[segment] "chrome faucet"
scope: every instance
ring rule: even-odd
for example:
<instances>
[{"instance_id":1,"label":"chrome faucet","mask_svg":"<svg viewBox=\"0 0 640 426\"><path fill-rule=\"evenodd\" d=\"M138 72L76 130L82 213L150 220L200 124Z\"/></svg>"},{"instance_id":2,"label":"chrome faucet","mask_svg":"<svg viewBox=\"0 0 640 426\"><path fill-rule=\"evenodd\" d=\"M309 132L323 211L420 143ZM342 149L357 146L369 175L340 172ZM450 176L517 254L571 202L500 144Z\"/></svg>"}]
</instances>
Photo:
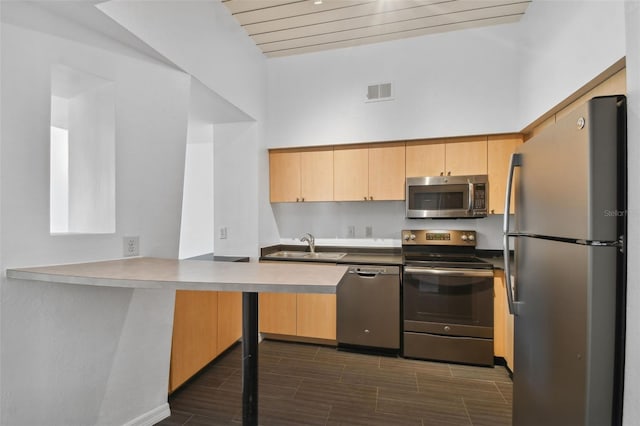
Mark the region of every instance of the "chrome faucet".
<instances>
[{"instance_id":1,"label":"chrome faucet","mask_svg":"<svg viewBox=\"0 0 640 426\"><path fill-rule=\"evenodd\" d=\"M313 235L309 233L305 233L300 239L301 242L307 242L309 245L310 251L311 253L315 253L315 239Z\"/></svg>"}]
</instances>

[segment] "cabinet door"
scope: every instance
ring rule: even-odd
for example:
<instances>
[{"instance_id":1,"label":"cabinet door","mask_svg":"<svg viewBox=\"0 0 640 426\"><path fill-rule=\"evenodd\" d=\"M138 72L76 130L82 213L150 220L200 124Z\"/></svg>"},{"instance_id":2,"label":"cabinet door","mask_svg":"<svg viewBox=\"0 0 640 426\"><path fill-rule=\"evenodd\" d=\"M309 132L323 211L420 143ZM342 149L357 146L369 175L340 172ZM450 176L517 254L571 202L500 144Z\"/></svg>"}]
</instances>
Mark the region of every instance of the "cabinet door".
<instances>
[{"instance_id":1,"label":"cabinet door","mask_svg":"<svg viewBox=\"0 0 640 426\"><path fill-rule=\"evenodd\" d=\"M217 354L221 353L228 348L240 338L242 333L242 292L218 292L218 296L217 347Z\"/></svg>"},{"instance_id":2,"label":"cabinet door","mask_svg":"<svg viewBox=\"0 0 640 426\"><path fill-rule=\"evenodd\" d=\"M269 154L270 195L270 202L295 202L300 200L301 194L301 180L300 157L300 152L296 151L271 151Z\"/></svg>"},{"instance_id":3,"label":"cabinet door","mask_svg":"<svg viewBox=\"0 0 640 426\"><path fill-rule=\"evenodd\" d=\"M522 135L517 134L505 135L489 136L488 143L488 156L487 160L488 164L489 188L489 212L492 214L504 214L506 182L511 155L522 142ZM514 202L512 193L511 206L510 213L514 213Z\"/></svg>"},{"instance_id":4,"label":"cabinet door","mask_svg":"<svg viewBox=\"0 0 640 426\"><path fill-rule=\"evenodd\" d=\"M405 144L380 144L370 145L369 150L369 200L405 200Z\"/></svg>"},{"instance_id":5,"label":"cabinet door","mask_svg":"<svg viewBox=\"0 0 640 426\"><path fill-rule=\"evenodd\" d=\"M447 143L445 147L445 152L446 174L455 175L474 175L487 174L487 137L457 138Z\"/></svg>"},{"instance_id":6,"label":"cabinet door","mask_svg":"<svg viewBox=\"0 0 640 426\"><path fill-rule=\"evenodd\" d=\"M302 201L332 201L334 188L333 177L334 172L333 163L333 147L301 151L300 156L301 190L301 195Z\"/></svg>"},{"instance_id":7,"label":"cabinet door","mask_svg":"<svg viewBox=\"0 0 640 426\"><path fill-rule=\"evenodd\" d=\"M438 176L445 171L445 145L443 142L425 141L413 141L406 143L406 177Z\"/></svg>"},{"instance_id":8,"label":"cabinet door","mask_svg":"<svg viewBox=\"0 0 640 426\"><path fill-rule=\"evenodd\" d=\"M360 201L368 199L369 193L368 183L369 175L368 171L369 163L367 147L345 146L347 147L334 147L334 201Z\"/></svg>"},{"instance_id":9,"label":"cabinet door","mask_svg":"<svg viewBox=\"0 0 640 426\"><path fill-rule=\"evenodd\" d=\"M336 340L336 295L312 294L297 294L297 336Z\"/></svg>"},{"instance_id":10,"label":"cabinet door","mask_svg":"<svg viewBox=\"0 0 640 426\"><path fill-rule=\"evenodd\" d=\"M297 303L296 298L296 294L282 293L259 293L259 329L261 332L287 335L296 335L296 309Z\"/></svg>"},{"instance_id":11,"label":"cabinet door","mask_svg":"<svg viewBox=\"0 0 640 426\"><path fill-rule=\"evenodd\" d=\"M505 318L506 298L503 274L495 270L494 279L494 356L499 357L505 357Z\"/></svg>"},{"instance_id":12,"label":"cabinet door","mask_svg":"<svg viewBox=\"0 0 640 426\"><path fill-rule=\"evenodd\" d=\"M495 356L500 356L504 358L512 372L514 371L514 360L513 356L514 350L514 317L509 312L506 291L506 283L504 277L504 272L496 269L494 279L495 302L494 305L494 348Z\"/></svg>"},{"instance_id":13,"label":"cabinet door","mask_svg":"<svg viewBox=\"0 0 640 426\"><path fill-rule=\"evenodd\" d=\"M176 291L171 356L170 377L169 390L173 391L208 363L214 359L217 354L217 325L218 293L205 291Z\"/></svg>"}]
</instances>

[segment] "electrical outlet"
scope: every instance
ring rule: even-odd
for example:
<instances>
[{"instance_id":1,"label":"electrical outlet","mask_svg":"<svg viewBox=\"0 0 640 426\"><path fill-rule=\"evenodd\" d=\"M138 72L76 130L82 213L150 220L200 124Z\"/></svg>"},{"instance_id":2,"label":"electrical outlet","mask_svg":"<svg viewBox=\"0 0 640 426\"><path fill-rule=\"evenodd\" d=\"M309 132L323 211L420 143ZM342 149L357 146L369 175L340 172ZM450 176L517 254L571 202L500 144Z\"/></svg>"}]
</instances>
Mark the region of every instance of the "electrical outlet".
<instances>
[{"instance_id":1,"label":"electrical outlet","mask_svg":"<svg viewBox=\"0 0 640 426\"><path fill-rule=\"evenodd\" d=\"M139 254L139 239L138 235L133 237L123 237L123 254L125 257L138 256Z\"/></svg>"},{"instance_id":2,"label":"electrical outlet","mask_svg":"<svg viewBox=\"0 0 640 426\"><path fill-rule=\"evenodd\" d=\"M370 225L365 227L365 237L368 238L372 238L373 234L373 227Z\"/></svg>"},{"instance_id":3,"label":"electrical outlet","mask_svg":"<svg viewBox=\"0 0 640 426\"><path fill-rule=\"evenodd\" d=\"M220 239L227 239L228 232L227 227L221 227L220 230Z\"/></svg>"},{"instance_id":4,"label":"electrical outlet","mask_svg":"<svg viewBox=\"0 0 640 426\"><path fill-rule=\"evenodd\" d=\"M348 228L348 238L355 238L355 226L353 225L349 225Z\"/></svg>"}]
</instances>

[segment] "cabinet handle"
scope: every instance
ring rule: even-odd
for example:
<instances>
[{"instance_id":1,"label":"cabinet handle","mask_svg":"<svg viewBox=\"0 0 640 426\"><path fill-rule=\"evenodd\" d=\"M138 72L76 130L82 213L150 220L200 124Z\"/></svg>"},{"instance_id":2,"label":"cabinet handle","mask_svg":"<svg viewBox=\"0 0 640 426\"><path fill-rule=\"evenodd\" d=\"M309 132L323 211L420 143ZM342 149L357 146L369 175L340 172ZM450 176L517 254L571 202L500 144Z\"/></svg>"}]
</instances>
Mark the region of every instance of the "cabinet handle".
<instances>
[{"instance_id":1,"label":"cabinet handle","mask_svg":"<svg viewBox=\"0 0 640 426\"><path fill-rule=\"evenodd\" d=\"M495 210L493 208L491 211L491 214L495 214Z\"/></svg>"},{"instance_id":2,"label":"cabinet handle","mask_svg":"<svg viewBox=\"0 0 640 426\"><path fill-rule=\"evenodd\" d=\"M367 196L364 196L364 201L367 201Z\"/></svg>"},{"instance_id":3,"label":"cabinet handle","mask_svg":"<svg viewBox=\"0 0 640 426\"><path fill-rule=\"evenodd\" d=\"M373 197L371 196L369 196L369 200L373 200Z\"/></svg>"},{"instance_id":4,"label":"cabinet handle","mask_svg":"<svg viewBox=\"0 0 640 426\"><path fill-rule=\"evenodd\" d=\"M299 202L299 197L296 197L296 202Z\"/></svg>"},{"instance_id":5,"label":"cabinet handle","mask_svg":"<svg viewBox=\"0 0 640 426\"><path fill-rule=\"evenodd\" d=\"M440 172L440 176L444 176L444 172Z\"/></svg>"},{"instance_id":6,"label":"cabinet handle","mask_svg":"<svg viewBox=\"0 0 640 426\"><path fill-rule=\"evenodd\" d=\"M451 176L451 172L450 170L447 174L447 176Z\"/></svg>"},{"instance_id":7,"label":"cabinet handle","mask_svg":"<svg viewBox=\"0 0 640 426\"><path fill-rule=\"evenodd\" d=\"M301 199L301 202L304 202L305 200L303 196Z\"/></svg>"}]
</instances>

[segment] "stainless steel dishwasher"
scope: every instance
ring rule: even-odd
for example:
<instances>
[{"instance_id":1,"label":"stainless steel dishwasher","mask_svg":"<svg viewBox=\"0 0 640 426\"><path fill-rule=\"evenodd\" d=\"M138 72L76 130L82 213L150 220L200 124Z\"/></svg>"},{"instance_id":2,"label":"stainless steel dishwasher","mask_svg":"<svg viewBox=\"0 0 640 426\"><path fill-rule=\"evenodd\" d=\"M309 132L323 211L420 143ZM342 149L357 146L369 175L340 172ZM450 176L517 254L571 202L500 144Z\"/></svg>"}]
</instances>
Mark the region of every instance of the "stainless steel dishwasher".
<instances>
[{"instance_id":1,"label":"stainless steel dishwasher","mask_svg":"<svg viewBox=\"0 0 640 426\"><path fill-rule=\"evenodd\" d=\"M338 346L346 347L351 346L373 348L379 348L387 350L399 350L400 346L400 268L396 266L381 266L351 265L337 289L337 338Z\"/></svg>"}]
</instances>

